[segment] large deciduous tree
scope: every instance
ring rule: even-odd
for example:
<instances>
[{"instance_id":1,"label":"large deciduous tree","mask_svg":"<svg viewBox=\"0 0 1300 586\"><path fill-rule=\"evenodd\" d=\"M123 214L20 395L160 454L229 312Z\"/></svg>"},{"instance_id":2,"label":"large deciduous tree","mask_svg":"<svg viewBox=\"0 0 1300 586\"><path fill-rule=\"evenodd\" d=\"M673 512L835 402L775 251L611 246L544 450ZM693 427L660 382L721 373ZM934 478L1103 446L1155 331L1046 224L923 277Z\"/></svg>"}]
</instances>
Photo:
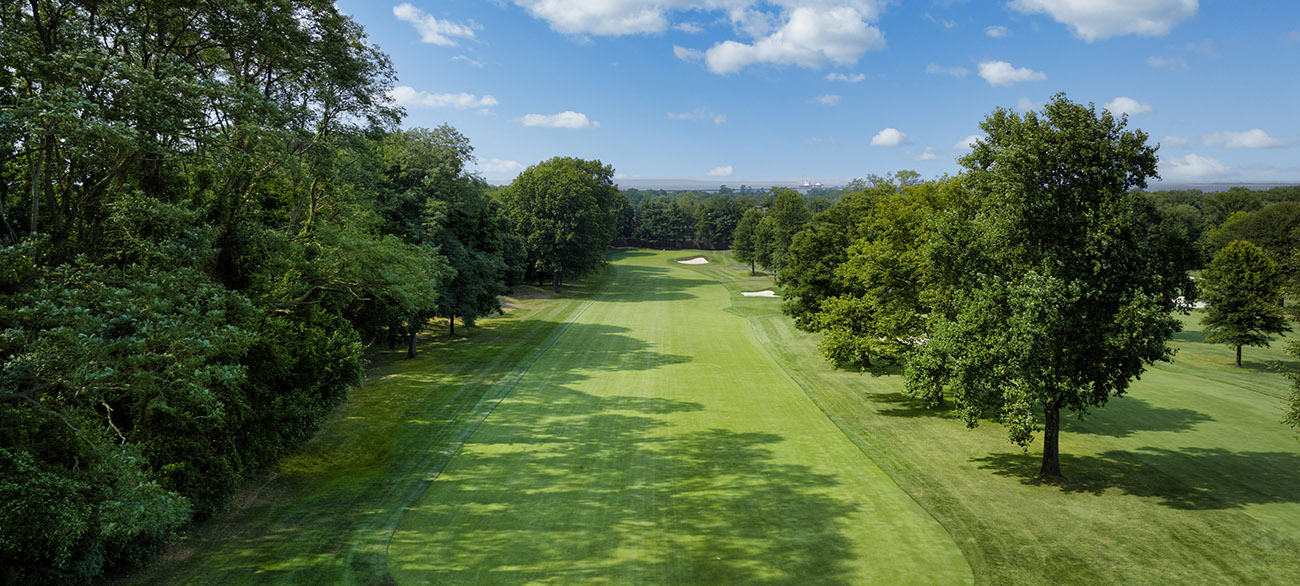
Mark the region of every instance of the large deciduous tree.
<instances>
[{"instance_id":1,"label":"large deciduous tree","mask_svg":"<svg viewBox=\"0 0 1300 586\"><path fill-rule=\"evenodd\" d=\"M763 211L755 207L745 211L738 222L733 234L732 246L737 260L750 265L751 276L755 274L755 266L758 260L758 247L759 227L763 219Z\"/></svg>"},{"instance_id":2,"label":"large deciduous tree","mask_svg":"<svg viewBox=\"0 0 1300 586\"><path fill-rule=\"evenodd\" d=\"M1081 414L1122 394L1148 364L1172 358L1166 342L1180 327L1174 299L1191 293L1185 233L1162 221L1157 211L1136 191L1156 174L1157 155L1144 132L1126 130L1126 119L1074 103L1059 93L1039 112L1019 114L1000 108L980 124L986 135L960 163L965 166L975 208L971 214L945 214L936 226L926 251L938 292L925 345L905 366L907 389L934 402L949 391L967 425L975 426L981 416L992 415L1008 427L1011 442L1024 446L1032 441L1039 424L1035 412L1041 413L1043 438L1041 476L1060 476L1059 434L1062 410Z\"/></svg>"},{"instance_id":3,"label":"large deciduous tree","mask_svg":"<svg viewBox=\"0 0 1300 586\"><path fill-rule=\"evenodd\" d=\"M1276 262L1264 251L1250 242L1236 239L1222 248L1202 274L1203 299L1207 302L1207 315L1203 322L1205 329L1205 341L1213 343L1223 343L1235 347L1235 365L1242 367L1241 346L1267 346L1274 336L1291 329L1277 301L1286 281Z\"/></svg>"},{"instance_id":4,"label":"large deciduous tree","mask_svg":"<svg viewBox=\"0 0 1300 586\"><path fill-rule=\"evenodd\" d=\"M577 277L596 269L604 262L604 250L612 243L617 228L619 207L626 200L613 183L613 168L596 160L591 161L568 157L555 157L530 167L520 174L504 192L506 206L517 233L523 240L529 266L536 276L550 275L553 287L557 292L565 277Z\"/></svg>"}]
</instances>

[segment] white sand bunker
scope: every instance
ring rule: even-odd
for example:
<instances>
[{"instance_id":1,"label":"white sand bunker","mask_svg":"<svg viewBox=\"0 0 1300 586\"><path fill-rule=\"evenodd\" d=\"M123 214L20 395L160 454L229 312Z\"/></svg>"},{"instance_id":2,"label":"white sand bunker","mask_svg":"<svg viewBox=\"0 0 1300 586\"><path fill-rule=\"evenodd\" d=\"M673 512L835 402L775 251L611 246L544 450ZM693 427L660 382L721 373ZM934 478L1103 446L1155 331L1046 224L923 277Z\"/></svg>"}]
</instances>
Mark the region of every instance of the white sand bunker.
<instances>
[{"instance_id":1,"label":"white sand bunker","mask_svg":"<svg viewBox=\"0 0 1300 586\"><path fill-rule=\"evenodd\" d=\"M683 260L676 261L681 264L698 265L704 264L708 264L709 262L706 258L702 257L696 257L691 259Z\"/></svg>"},{"instance_id":2,"label":"white sand bunker","mask_svg":"<svg viewBox=\"0 0 1300 586\"><path fill-rule=\"evenodd\" d=\"M741 295L748 297L775 297L777 296L774 291L770 290L762 290L764 291L742 292Z\"/></svg>"}]
</instances>

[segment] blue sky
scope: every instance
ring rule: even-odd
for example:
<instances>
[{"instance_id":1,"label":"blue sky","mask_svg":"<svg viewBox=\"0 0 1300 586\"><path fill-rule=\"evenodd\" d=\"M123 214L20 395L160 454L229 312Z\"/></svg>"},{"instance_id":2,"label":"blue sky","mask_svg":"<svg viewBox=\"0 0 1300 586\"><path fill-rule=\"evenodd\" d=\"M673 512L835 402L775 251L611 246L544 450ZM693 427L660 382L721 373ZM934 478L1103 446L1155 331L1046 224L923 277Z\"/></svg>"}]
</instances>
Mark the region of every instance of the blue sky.
<instances>
[{"instance_id":1,"label":"blue sky","mask_svg":"<svg viewBox=\"0 0 1300 586\"><path fill-rule=\"evenodd\" d=\"M615 168L620 184L641 186L675 178L732 185L808 180L836 184L854 178L912 168L927 178L956 172L968 138L979 134L978 124L993 108L1034 109L1062 90L1073 100L1129 113L1129 123L1160 143L1160 171L1166 184L1226 182L1298 183L1300 172L1300 2L1203 0L926 0L910 2L867 0L412 0L408 2L337 1L338 7L364 25L371 39L391 56L399 78L394 97L407 109L406 127L452 124L473 142L479 172L494 183L508 182L525 167L556 155L599 159Z\"/></svg>"}]
</instances>

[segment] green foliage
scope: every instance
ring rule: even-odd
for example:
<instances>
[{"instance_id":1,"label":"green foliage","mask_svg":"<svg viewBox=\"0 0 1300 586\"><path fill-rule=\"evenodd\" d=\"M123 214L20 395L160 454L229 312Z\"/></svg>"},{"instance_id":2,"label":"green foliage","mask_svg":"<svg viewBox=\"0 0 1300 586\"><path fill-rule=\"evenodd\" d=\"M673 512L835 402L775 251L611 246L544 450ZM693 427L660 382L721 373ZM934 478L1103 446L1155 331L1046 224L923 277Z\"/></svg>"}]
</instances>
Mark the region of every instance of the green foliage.
<instances>
[{"instance_id":1,"label":"green foliage","mask_svg":"<svg viewBox=\"0 0 1300 586\"><path fill-rule=\"evenodd\" d=\"M556 157L532 166L519 175L504 193L506 208L515 230L524 243L529 268L536 275L551 275L553 283L557 289L564 277L577 277L596 269L604 262L604 251L613 240L618 223L618 211L622 198L613 182L613 168L600 162L567 157Z\"/></svg>"},{"instance_id":2,"label":"green foliage","mask_svg":"<svg viewBox=\"0 0 1300 586\"><path fill-rule=\"evenodd\" d=\"M1240 346L1267 346L1274 336L1291 329L1278 302L1282 293L1284 278L1275 262L1262 249L1247 241L1237 240L1228 244L1217 254L1203 273L1203 298L1207 304L1207 316L1204 321L1207 342L1228 344L1237 348L1237 366L1241 366Z\"/></svg>"},{"instance_id":3,"label":"green foliage","mask_svg":"<svg viewBox=\"0 0 1300 586\"><path fill-rule=\"evenodd\" d=\"M960 162L966 167L974 213L941 215L925 252L933 267L933 305L928 340L905 370L909 392L935 402L949 391L968 426L989 414L1007 426L1010 440L1023 446L1032 440L1037 426L1035 411L1041 408L1045 416L1042 475L1060 475L1057 442L1061 408L1080 414L1122 393L1147 364L1171 358L1165 341L1181 326L1172 314L1176 298L1191 291L1184 233L1169 226L1145 198L1131 191L1155 173L1156 158L1142 131L1125 131L1125 121L1057 96L1040 112L1018 113L997 109L980 125L987 136Z\"/></svg>"},{"instance_id":4,"label":"green foliage","mask_svg":"<svg viewBox=\"0 0 1300 586\"><path fill-rule=\"evenodd\" d=\"M732 247L737 260L751 264L751 274L753 274L754 265L758 260L758 230L763 218L763 211L757 208L750 208L744 212L738 223L733 235Z\"/></svg>"}]
</instances>

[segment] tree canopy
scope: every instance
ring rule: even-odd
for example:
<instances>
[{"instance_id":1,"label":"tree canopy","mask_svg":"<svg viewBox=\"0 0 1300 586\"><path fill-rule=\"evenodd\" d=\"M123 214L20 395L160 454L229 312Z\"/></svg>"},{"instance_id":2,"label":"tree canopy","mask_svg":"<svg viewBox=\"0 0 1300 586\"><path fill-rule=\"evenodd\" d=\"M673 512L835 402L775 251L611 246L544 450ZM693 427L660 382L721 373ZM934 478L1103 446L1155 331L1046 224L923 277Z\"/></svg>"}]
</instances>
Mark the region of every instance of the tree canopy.
<instances>
[{"instance_id":1,"label":"tree canopy","mask_svg":"<svg viewBox=\"0 0 1300 586\"><path fill-rule=\"evenodd\" d=\"M1213 343L1222 343L1235 347L1236 355L1235 366L1242 367L1241 346L1268 346L1273 336L1291 330L1277 301L1282 293L1285 280L1276 262L1260 248L1247 241L1237 240L1226 245L1215 257L1202 273L1203 297L1207 304L1207 314L1203 321L1205 328L1205 341Z\"/></svg>"},{"instance_id":2,"label":"tree canopy","mask_svg":"<svg viewBox=\"0 0 1300 586\"><path fill-rule=\"evenodd\" d=\"M937 290L925 343L905 367L908 390L934 401L949 391L968 426L987 413L1008 426L1011 441L1024 446L1032 440L1038 423L1034 410L1042 412L1043 440L1042 476L1060 476L1059 441L1060 413L1064 408L1081 414L1124 392L1149 363L1170 359L1172 352L1165 343L1181 326L1173 314L1177 297L1191 293L1185 233L1166 224L1146 199L1130 190L1143 187L1156 170L1155 150L1141 131L1125 131L1126 120L1073 102L1060 93L1039 112L1020 114L998 108L980 124L985 135L962 160L974 207L971 214L943 214L925 251Z\"/></svg>"},{"instance_id":3,"label":"tree canopy","mask_svg":"<svg viewBox=\"0 0 1300 586\"><path fill-rule=\"evenodd\" d=\"M613 168L598 161L590 161L569 157L555 157L530 167L520 174L503 193L507 211L519 236L523 240L529 269L537 276L549 275L556 291L565 277L577 277L595 270L604 262L605 250L613 240L618 225L619 207L626 201L613 183Z\"/></svg>"}]
</instances>

